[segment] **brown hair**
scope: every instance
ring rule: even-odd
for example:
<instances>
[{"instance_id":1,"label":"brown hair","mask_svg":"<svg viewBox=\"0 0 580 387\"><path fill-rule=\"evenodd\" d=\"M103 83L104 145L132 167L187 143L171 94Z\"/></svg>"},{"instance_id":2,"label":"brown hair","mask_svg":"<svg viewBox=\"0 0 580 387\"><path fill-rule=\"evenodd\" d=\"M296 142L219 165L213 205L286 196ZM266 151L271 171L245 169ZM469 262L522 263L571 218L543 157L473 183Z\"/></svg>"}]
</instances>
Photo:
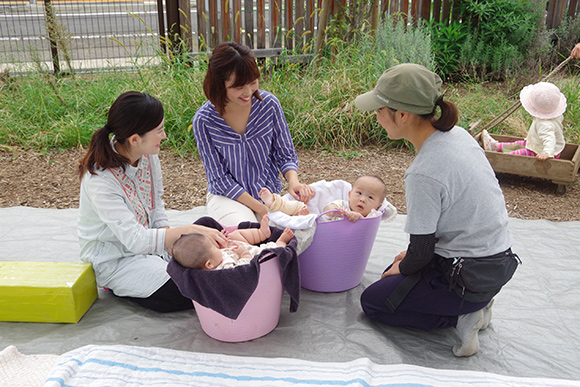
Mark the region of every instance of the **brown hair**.
<instances>
[{"instance_id":1,"label":"brown hair","mask_svg":"<svg viewBox=\"0 0 580 387\"><path fill-rule=\"evenodd\" d=\"M458 110L455 104L451 102L443 100L443 95L436 101L432 112L427 114L417 115L424 120L429 120L434 128L440 131L445 132L449 131L455 126L458 121ZM435 120L434 118L436 111L438 105L441 109L441 113L438 119ZM392 114L398 109L388 108Z\"/></svg>"},{"instance_id":2,"label":"brown hair","mask_svg":"<svg viewBox=\"0 0 580 387\"><path fill-rule=\"evenodd\" d=\"M180 236L174 244L172 250L172 255L176 262L177 262L182 266L188 268L203 269L204 265L208 258L208 249L210 245L209 239L204 235L197 233L193 233L189 234L185 234Z\"/></svg>"},{"instance_id":3,"label":"brown hair","mask_svg":"<svg viewBox=\"0 0 580 387\"><path fill-rule=\"evenodd\" d=\"M86 154L80 161L78 170L81 180L87 171L95 175L97 170L118 167L124 168L129 161L113 150L110 144L109 134L113 132L116 142L123 146L126 140L134 134L141 136L160 125L164 117L164 110L160 101L148 94L135 91L129 91L122 94L117 98L109 109L107 123L93 134Z\"/></svg>"},{"instance_id":4,"label":"brown hair","mask_svg":"<svg viewBox=\"0 0 580 387\"><path fill-rule=\"evenodd\" d=\"M455 126L458 121L458 110L455 104L451 102L443 100L443 95L436 102L432 113L424 115L420 115L420 117L426 120L431 120L431 123L435 129L440 130L438 131L446 132L450 130ZM437 106L439 106L441 111L439 118L435 120L434 117Z\"/></svg>"},{"instance_id":5,"label":"brown hair","mask_svg":"<svg viewBox=\"0 0 580 387\"><path fill-rule=\"evenodd\" d=\"M251 50L247 47L235 42L224 42L216 46L209 60L208 68L203 85L204 94L215 107L219 114L223 115L226 106L229 101L227 99L227 91L225 83L234 74L234 84L230 87L239 87L250 83L260 78L260 73L254 56ZM253 94L257 99L262 100L258 90Z\"/></svg>"}]
</instances>

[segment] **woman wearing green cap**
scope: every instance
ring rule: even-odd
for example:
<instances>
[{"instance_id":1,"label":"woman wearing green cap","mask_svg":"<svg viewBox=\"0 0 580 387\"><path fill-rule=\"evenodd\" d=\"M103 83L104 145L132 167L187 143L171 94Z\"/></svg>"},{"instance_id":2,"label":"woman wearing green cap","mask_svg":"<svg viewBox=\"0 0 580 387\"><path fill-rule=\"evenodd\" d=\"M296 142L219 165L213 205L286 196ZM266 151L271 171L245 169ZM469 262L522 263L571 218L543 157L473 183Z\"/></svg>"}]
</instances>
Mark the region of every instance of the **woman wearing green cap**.
<instances>
[{"instance_id":1,"label":"woman wearing green cap","mask_svg":"<svg viewBox=\"0 0 580 387\"><path fill-rule=\"evenodd\" d=\"M487 327L491 318L492 298L513 275L520 258L511 252L512 238L508 228L508 216L503 195L494 173L481 148L468 132L457 126L458 112L454 104L443 100L440 77L422 66L414 64L401 64L385 71L378 81L375 89L356 98L355 104L360 110L377 111L377 118L391 139L407 139L415 148L418 154L405 174L407 213L405 229L410 235L410 241L406 251L400 253L382 275L381 279L369 286L361 296L361 304L366 315L372 319L393 326L407 326L424 329L456 327L461 341L453 346L455 356L471 356L479 350L478 331Z\"/></svg>"}]
</instances>

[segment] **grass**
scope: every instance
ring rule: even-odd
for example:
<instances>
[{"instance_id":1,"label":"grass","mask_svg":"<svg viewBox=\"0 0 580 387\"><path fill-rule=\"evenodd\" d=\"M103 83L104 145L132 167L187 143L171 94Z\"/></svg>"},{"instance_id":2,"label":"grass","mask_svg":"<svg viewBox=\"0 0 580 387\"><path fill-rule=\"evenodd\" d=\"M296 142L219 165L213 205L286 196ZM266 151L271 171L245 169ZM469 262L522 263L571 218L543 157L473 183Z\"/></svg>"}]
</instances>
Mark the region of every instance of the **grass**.
<instances>
[{"instance_id":1,"label":"grass","mask_svg":"<svg viewBox=\"0 0 580 387\"><path fill-rule=\"evenodd\" d=\"M58 78L40 71L14 77L7 72L0 76L0 150L21 147L39 150L66 149L86 146L93 132L106 122L107 109L118 95L127 90L136 90L152 94L163 102L166 113L166 130L168 134L164 147L183 155L197 152L191 129L191 120L196 111L206 100L202 88L205 67L204 60L193 64L171 64L166 61L161 65L140 68L132 73L109 70L93 74L77 74ZM353 101L356 96L371 89L383 70L387 66L406 61L422 63L428 67L432 65L428 36L417 30L405 31L391 26L383 37L373 41L362 39L357 45L334 41L336 56L333 60L324 58L318 67L299 64L272 65L270 60L262 64L261 88L272 92L280 99L296 146L300 148L321 148L344 152L370 145L389 147L406 147L405 141L390 141L372 113L362 112L354 108ZM539 79L535 80L513 80L501 83L480 83L470 82L444 85L446 99L456 103L460 112L459 125L465 127L480 119L487 123L515 102L520 88ZM565 135L568 142L580 143L580 78L569 75L554 80L568 99L568 108L565 115ZM491 132L524 136L532 120L521 107L515 114ZM396 49L388 45L389 41L407 42ZM412 34L412 41L404 34Z\"/></svg>"}]
</instances>

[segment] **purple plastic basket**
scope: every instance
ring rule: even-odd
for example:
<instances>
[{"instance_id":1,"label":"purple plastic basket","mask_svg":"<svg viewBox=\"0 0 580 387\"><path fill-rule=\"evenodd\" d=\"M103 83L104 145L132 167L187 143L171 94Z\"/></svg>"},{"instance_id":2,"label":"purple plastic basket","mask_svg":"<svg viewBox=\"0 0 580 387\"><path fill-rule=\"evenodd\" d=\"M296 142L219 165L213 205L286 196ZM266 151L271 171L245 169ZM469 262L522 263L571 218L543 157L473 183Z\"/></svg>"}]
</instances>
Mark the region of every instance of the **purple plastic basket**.
<instances>
[{"instance_id":1,"label":"purple plastic basket","mask_svg":"<svg viewBox=\"0 0 580 387\"><path fill-rule=\"evenodd\" d=\"M319 220L323 213L316 218L317 227L311 244L303 253L298 256L300 268L301 286L306 289L319 292L341 292L355 287L361 282L374 242L381 220L381 216L359 219L355 224L345 219L325 222Z\"/></svg>"},{"instance_id":2,"label":"purple plastic basket","mask_svg":"<svg viewBox=\"0 0 580 387\"><path fill-rule=\"evenodd\" d=\"M276 327L279 321L283 291L279 261L277 256L260 264L260 272L257 286L239 315L235 320L226 317L212 309L203 306L193 301L194 306L203 331L209 336L217 340L227 342L240 342L252 340L268 334Z\"/></svg>"}]
</instances>

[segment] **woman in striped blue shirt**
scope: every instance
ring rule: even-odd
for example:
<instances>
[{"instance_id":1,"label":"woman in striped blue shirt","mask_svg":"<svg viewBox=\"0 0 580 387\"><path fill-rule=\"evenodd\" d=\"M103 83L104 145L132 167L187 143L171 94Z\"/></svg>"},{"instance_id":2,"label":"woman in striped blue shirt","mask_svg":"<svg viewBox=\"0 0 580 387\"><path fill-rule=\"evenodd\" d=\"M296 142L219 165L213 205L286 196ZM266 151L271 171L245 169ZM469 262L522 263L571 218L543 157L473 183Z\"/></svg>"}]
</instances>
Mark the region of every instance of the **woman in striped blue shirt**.
<instances>
[{"instance_id":1,"label":"woman in striped blue shirt","mask_svg":"<svg viewBox=\"0 0 580 387\"><path fill-rule=\"evenodd\" d=\"M204 83L204 92L208 100L197 112L193 119L193 130L208 181L207 206L209 215L228 227L244 221L259 221L267 212L267 208L259 198L261 187L267 187L272 192L281 193L280 172L288 182L289 191L293 197L306 203L315 195L311 187L299 182L297 170L298 164L297 156L287 124L279 101L272 93L259 90L259 70L250 48L234 42L224 42L215 48L210 59Z\"/></svg>"}]
</instances>

